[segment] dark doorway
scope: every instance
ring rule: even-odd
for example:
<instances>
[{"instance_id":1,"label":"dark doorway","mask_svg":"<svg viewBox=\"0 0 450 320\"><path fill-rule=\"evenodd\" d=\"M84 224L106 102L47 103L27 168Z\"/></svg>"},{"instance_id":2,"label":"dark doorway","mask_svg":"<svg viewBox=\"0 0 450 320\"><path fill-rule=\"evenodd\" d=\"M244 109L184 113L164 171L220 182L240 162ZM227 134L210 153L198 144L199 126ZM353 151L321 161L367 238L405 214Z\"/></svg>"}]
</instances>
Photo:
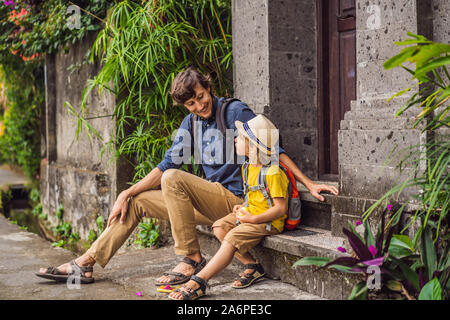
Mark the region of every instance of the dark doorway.
<instances>
[{"instance_id":1,"label":"dark doorway","mask_svg":"<svg viewBox=\"0 0 450 320\"><path fill-rule=\"evenodd\" d=\"M318 131L319 153L319 180L338 181L338 131L340 127L340 121L344 119L344 113L350 109L350 101L356 99L356 19L355 0L317 0L318 60Z\"/></svg>"}]
</instances>

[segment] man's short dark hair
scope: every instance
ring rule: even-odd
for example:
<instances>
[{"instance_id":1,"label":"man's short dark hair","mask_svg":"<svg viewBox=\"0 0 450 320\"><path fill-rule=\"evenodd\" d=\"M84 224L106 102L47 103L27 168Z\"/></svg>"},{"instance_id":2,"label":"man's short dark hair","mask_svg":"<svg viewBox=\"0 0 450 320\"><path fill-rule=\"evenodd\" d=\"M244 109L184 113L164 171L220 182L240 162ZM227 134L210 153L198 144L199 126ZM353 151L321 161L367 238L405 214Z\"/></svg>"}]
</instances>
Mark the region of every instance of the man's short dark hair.
<instances>
[{"instance_id":1,"label":"man's short dark hair","mask_svg":"<svg viewBox=\"0 0 450 320\"><path fill-rule=\"evenodd\" d=\"M175 78L172 83L170 93L175 103L182 105L188 100L195 96L195 91L194 89L198 83L203 87L211 92L211 82L209 77L204 75L199 72L193 67L190 67L184 71L180 72Z\"/></svg>"}]
</instances>

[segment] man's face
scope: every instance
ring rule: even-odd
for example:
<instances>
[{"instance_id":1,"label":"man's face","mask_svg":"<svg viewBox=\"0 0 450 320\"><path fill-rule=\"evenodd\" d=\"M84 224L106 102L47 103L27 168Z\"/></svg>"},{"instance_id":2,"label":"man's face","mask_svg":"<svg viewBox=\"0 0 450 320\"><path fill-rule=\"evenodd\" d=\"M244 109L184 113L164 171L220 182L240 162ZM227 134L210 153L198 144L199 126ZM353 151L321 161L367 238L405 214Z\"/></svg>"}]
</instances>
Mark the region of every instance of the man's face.
<instances>
[{"instance_id":1,"label":"man's face","mask_svg":"<svg viewBox=\"0 0 450 320\"><path fill-rule=\"evenodd\" d=\"M195 96L186 101L184 105L190 112L200 117L205 119L209 119L212 115L213 105L213 100L209 91L199 84L198 83L194 89L195 93Z\"/></svg>"}]
</instances>

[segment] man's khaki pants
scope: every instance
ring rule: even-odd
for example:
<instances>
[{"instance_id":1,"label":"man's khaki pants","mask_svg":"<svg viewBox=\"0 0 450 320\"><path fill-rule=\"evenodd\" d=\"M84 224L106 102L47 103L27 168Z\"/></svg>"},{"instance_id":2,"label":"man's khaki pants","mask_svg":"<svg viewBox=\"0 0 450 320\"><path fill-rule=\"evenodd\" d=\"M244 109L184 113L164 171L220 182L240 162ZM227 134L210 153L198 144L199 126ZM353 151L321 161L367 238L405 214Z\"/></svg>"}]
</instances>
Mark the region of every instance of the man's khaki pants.
<instances>
[{"instance_id":1,"label":"man's khaki pants","mask_svg":"<svg viewBox=\"0 0 450 320\"><path fill-rule=\"evenodd\" d=\"M161 190L149 190L136 195L129 203L126 218L123 224L120 223L120 216L118 216L93 244L87 252L98 264L104 267L127 239L143 217L149 217L170 220L172 234L175 244L175 253L179 255L189 255L200 251L195 225L208 225L232 212L234 205L243 203L243 199L235 195L218 182L210 182L196 176L180 170L168 169L163 174L161 181Z\"/></svg>"}]
</instances>

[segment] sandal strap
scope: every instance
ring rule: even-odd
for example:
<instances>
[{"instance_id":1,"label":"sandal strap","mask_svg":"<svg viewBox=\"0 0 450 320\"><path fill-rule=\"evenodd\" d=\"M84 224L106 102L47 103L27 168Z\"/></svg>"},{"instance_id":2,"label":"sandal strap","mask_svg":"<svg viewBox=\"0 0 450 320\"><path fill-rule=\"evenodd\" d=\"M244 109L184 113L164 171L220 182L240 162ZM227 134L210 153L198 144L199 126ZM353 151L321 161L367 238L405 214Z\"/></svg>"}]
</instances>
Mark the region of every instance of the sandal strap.
<instances>
[{"instance_id":1,"label":"sandal strap","mask_svg":"<svg viewBox=\"0 0 450 320\"><path fill-rule=\"evenodd\" d=\"M45 272L47 274L59 275L63 275L64 274L60 272L56 267L50 266L50 268L49 266Z\"/></svg>"},{"instance_id":2,"label":"sandal strap","mask_svg":"<svg viewBox=\"0 0 450 320\"><path fill-rule=\"evenodd\" d=\"M91 266L80 266L76 264L74 260L73 259L70 263L72 270L69 274L70 275L77 273L81 275L81 277L86 277L85 274L87 272L93 272L93 267Z\"/></svg>"},{"instance_id":3,"label":"sandal strap","mask_svg":"<svg viewBox=\"0 0 450 320\"><path fill-rule=\"evenodd\" d=\"M185 263L190 265L194 268L196 268L199 263L198 263L192 259L188 258L189 257L185 257L181 260Z\"/></svg>"},{"instance_id":4,"label":"sandal strap","mask_svg":"<svg viewBox=\"0 0 450 320\"><path fill-rule=\"evenodd\" d=\"M255 270L250 274L254 274L257 271L261 273L262 274L264 273L264 269L260 263L255 263L257 264L246 264L244 265L245 269L251 269Z\"/></svg>"},{"instance_id":5,"label":"sandal strap","mask_svg":"<svg viewBox=\"0 0 450 320\"><path fill-rule=\"evenodd\" d=\"M207 262L205 258L203 258L201 262L197 262L187 257L184 257L182 261L183 262L192 266L195 270L194 269L194 274L198 273L199 272L203 269Z\"/></svg>"},{"instance_id":6,"label":"sandal strap","mask_svg":"<svg viewBox=\"0 0 450 320\"><path fill-rule=\"evenodd\" d=\"M199 284L199 288L195 289L192 289L192 288L185 285L173 291L176 292L181 293L183 300L192 300L197 297L203 296L206 292L206 287L209 287L208 283L203 279L197 276L193 275L189 278L198 284ZM201 291L201 294L199 294L199 291Z\"/></svg>"},{"instance_id":7,"label":"sandal strap","mask_svg":"<svg viewBox=\"0 0 450 320\"><path fill-rule=\"evenodd\" d=\"M164 272L163 275L169 276L171 279L171 281L176 280L182 280L183 278L187 278L189 277L179 272L176 272L170 271L168 272Z\"/></svg>"},{"instance_id":8,"label":"sandal strap","mask_svg":"<svg viewBox=\"0 0 450 320\"><path fill-rule=\"evenodd\" d=\"M199 284L200 288L203 292L205 292L207 287L209 288L210 287L206 281L202 278L199 277L195 275L192 275L190 278L190 279Z\"/></svg>"}]
</instances>

